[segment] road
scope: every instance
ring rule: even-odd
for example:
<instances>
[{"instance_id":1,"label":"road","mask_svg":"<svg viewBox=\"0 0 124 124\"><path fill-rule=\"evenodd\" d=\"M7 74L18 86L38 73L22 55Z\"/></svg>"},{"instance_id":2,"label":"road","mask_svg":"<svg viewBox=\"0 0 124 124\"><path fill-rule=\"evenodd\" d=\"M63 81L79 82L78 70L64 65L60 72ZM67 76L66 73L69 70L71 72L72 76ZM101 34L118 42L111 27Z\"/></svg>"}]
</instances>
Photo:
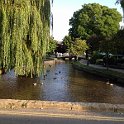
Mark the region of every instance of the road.
<instances>
[{"instance_id":1,"label":"road","mask_svg":"<svg viewBox=\"0 0 124 124\"><path fill-rule=\"evenodd\" d=\"M116 121L111 121L99 120L99 121L83 119L84 120L80 119L74 119L60 118L56 118L52 117L54 118L48 117L40 117L24 116L15 116L5 115L7 116L3 115L0 115L0 124L124 124L124 122L118 121L114 122Z\"/></svg>"},{"instance_id":2,"label":"road","mask_svg":"<svg viewBox=\"0 0 124 124\"><path fill-rule=\"evenodd\" d=\"M23 112L25 113L21 112L13 112L9 111L5 112L3 111L1 112L0 110L0 124L124 124L124 117L122 116L118 117L114 116L105 116L99 115L101 116L84 115L77 115L59 114L43 113Z\"/></svg>"}]
</instances>

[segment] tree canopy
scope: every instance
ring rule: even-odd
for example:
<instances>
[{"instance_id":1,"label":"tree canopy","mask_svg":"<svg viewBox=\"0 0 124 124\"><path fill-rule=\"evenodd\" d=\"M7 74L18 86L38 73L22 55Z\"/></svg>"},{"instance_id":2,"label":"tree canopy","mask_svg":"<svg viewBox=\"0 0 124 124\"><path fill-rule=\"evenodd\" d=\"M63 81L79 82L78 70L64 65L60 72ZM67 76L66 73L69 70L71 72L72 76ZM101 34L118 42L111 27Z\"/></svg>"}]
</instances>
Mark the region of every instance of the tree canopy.
<instances>
[{"instance_id":1,"label":"tree canopy","mask_svg":"<svg viewBox=\"0 0 124 124\"><path fill-rule=\"evenodd\" d=\"M118 54L124 54L124 28L123 30L119 30L115 36L112 41L113 41L113 44L114 52Z\"/></svg>"},{"instance_id":2,"label":"tree canopy","mask_svg":"<svg viewBox=\"0 0 124 124\"><path fill-rule=\"evenodd\" d=\"M47 51L48 55L50 53L54 53L54 52L57 47L57 41L53 39L55 38L51 37L50 38L49 45L49 49Z\"/></svg>"},{"instance_id":3,"label":"tree canopy","mask_svg":"<svg viewBox=\"0 0 124 124\"><path fill-rule=\"evenodd\" d=\"M102 5L95 3L91 3L93 4L84 4L81 9L75 12L74 12L73 16L70 20L70 23L69 23L71 27L69 31L69 33L72 37L77 38L86 39L86 40L90 38L92 35L96 35L102 38L103 39L107 38L111 38L114 34L116 34L119 29L119 23L121 20L121 15L117 10L112 8L112 9Z\"/></svg>"},{"instance_id":4,"label":"tree canopy","mask_svg":"<svg viewBox=\"0 0 124 124\"><path fill-rule=\"evenodd\" d=\"M71 54L72 54L78 57L79 56L81 55L81 57L88 48L87 44L85 40L82 40L78 38L76 38L73 43L72 43L70 48Z\"/></svg>"},{"instance_id":5,"label":"tree canopy","mask_svg":"<svg viewBox=\"0 0 124 124\"><path fill-rule=\"evenodd\" d=\"M68 51L66 52L70 52L70 49L72 42L71 36L66 36L64 37L62 42L65 47L65 49Z\"/></svg>"},{"instance_id":6,"label":"tree canopy","mask_svg":"<svg viewBox=\"0 0 124 124\"><path fill-rule=\"evenodd\" d=\"M6 71L12 68L14 68L17 75L22 75L31 76L32 78L33 75L38 76L41 74L42 69L43 57L44 57L49 45L50 30L50 0L0 0L0 68L4 68L5 70Z\"/></svg>"}]
</instances>

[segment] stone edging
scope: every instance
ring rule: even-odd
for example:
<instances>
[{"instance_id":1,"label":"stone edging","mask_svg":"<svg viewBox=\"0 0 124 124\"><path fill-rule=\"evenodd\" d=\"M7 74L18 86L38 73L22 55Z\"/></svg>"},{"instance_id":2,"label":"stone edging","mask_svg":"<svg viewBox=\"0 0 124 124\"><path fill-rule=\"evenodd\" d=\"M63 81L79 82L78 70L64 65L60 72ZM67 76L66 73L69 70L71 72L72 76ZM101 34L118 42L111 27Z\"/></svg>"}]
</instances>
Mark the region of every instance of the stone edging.
<instances>
[{"instance_id":1,"label":"stone edging","mask_svg":"<svg viewBox=\"0 0 124 124\"><path fill-rule=\"evenodd\" d=\"M121 77L117 75L114 75L110 73L104 73L103 70L102 72L100 68L100 70L94 67L87 66L89 67L87 68L85 64L84 67L82 65L84 64L78 63L72 63L72 65L75 69L89 73L94 75L109 79L113 81L117 81L115 82L122 84L123 86L124 82L123 84L124 80L124 77L121 76Z\"/></svg>"},{"instance_id":2,"label":"stone edging","mask_svg":"<svg viewBox=\"0 0 124 124\"><path fill-rule=\"evenodd\" d=\"M116 104L100 103L91 103L75 102L64 102L50 101L46 101L30 100L21 100L5 99L0 99L0 109L52 109L65 110L82 111L101 111L118 112L124 112L124 104Z\"/></svg>"}]
</instances>

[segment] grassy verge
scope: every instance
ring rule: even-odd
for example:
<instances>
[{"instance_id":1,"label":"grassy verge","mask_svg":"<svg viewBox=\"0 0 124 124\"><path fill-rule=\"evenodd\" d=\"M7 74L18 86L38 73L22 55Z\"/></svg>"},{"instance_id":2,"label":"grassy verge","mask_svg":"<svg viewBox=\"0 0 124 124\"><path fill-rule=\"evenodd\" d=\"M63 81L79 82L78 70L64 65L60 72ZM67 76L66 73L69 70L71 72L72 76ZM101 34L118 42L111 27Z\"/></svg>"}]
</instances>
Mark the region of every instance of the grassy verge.
<instances>
[{"instance_id":1,"label":"grassy verge","mask_svg":"<svg viewBox=\"0 0 124 124\"><path fill-rule=\"evenodd\" d=\"M78 62L74 62L73 64L72 62L73 67L79 70L87 72L91 74L93 74L97 76L103 77L108 79L113 80L117 82L122 83L124 84L124 73L119 72L111 70L103 69L101 69L89 66L85 65L81 64L83 63Z\"/></svg>"}]
</instances>

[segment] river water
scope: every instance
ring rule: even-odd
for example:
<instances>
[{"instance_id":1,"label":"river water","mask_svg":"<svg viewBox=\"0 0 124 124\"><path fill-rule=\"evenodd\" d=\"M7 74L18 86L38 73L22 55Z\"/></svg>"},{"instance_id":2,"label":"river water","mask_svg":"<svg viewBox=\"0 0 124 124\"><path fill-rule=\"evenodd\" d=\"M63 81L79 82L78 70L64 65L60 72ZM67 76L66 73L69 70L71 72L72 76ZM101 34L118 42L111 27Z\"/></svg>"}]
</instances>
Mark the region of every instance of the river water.
<instances>
[{"instance_id":1,"label":"river water","mask_svg":"<svg viewBox=\"0 0 124 124\"><path fill-rule=\"evenodd\" d=\"M115 84L111 86L112 85L107 84L107 80L104 80L85 73L81 71L75 70L70 63L66 63L62 62L63 63L57 63L54 65L48 65L46 70L46 74L43 76L34 79L22 77L16 77L13 70L10 72L4 75L0 76L0 98L5 99L11 99L40 100L56 101L77 102L88 102L109 103L113 103L124 104L124 87L119 86L115 85Z\"/></svg>"}]
</instances>

